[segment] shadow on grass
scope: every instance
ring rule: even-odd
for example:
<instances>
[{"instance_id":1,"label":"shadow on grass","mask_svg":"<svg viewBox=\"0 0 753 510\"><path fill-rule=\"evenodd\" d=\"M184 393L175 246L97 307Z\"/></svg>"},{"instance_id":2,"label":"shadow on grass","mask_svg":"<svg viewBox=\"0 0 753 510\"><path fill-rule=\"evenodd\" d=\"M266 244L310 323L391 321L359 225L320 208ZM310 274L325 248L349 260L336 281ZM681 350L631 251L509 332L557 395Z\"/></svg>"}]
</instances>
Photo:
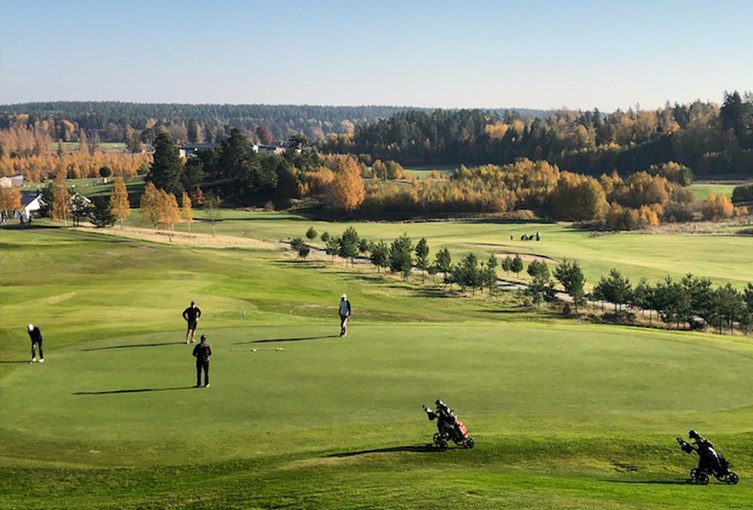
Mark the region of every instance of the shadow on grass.
<instances>
[{"instance_id":1,"label":"shadow on grass","mask_svg":"<svg viewBox=\"0 0 753 510\"><path fill-rule=\"evenodd\" d=\"M332 338L339 338L339 335L327 335L325 336L299 337L293 338L286 338L264 339L255 340L244 342L239 342L235 344L237 345L257 343L267 343L284 342L303 341L323 339Z\"/></svg>"},{"instance_id":2,"label":"shadow on grass","mask_svg":"<svg viewBox=\"0 0 753 510\"><path fill-rule=\"evenodd\" d=\"M608 483L633 484L644 484L667 485L686 485L690 483L688 480L602 480Z\"/></svg>"},{"instance_id":3,"label":"shadow on grass","mask_svg":"<svg viewBox=\"0 0 753 510\"><path fill-rule=\"evenodd\" d=\"M0 360L0 364L28 364L32 362L28 361L19 361L21 360L13 361L10 360L6 361Z\"/></svg>"},{"instance_id":4,"label":"shadow on grass","mask_svg":"<svg viewBox=\"0 0 753 510\"><path fill-rule=\"evenodd\" d=\"M158 388L144 388L134 389L114 390L94 392L77 392L71 393L74 395L100 395L117 394L140 393L149 392L172 391L193 389L197 387L191 386L184 386L182 387Z\"/></svg>"},{"instance_id":5,"label":"shadow on grass","mask_svg":"<svg viewBox=\"0 0 753 510\"><path fill-rule=\"evenodd\" d=\"M131 344L112 346L93 348L81 349L81 351L93 351L108 350L117 349L136 348L153 347L157 347L171 345L176 345L185 344L185 342L182 341L178 342L153 343L145 344Z\"/></svg>"},{"instance_id":6,"label":"shadow on grass","mask_svg":"<svg viewBox=\"0 0 753 510\"><path fill-rule=\"evenodd\" d=\"M432 453L442 451L430 444L425 445L413 445L399 446L375 449L355 451L353 452L344 452L327 455L327 457L349 457L367 454L378 453L410 452L415 453Z\"/></svg>"}]
</instances>

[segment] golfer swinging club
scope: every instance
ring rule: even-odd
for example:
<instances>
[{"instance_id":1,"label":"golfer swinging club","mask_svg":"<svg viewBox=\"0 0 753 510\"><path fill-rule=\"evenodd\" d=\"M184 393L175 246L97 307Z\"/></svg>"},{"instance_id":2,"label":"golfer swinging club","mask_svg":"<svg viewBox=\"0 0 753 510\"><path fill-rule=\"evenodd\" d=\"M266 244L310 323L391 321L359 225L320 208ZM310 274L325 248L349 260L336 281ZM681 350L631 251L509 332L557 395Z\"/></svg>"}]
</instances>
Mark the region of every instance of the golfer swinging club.
<instances>
[{"instance_id":1,"label":"golfer swinging club","mask_svg":"<svg viewBox=\"0 0 753 510\"><path fill-rule=\"evenodd\" d=\"M183 311L182 315L184 319L187 323L186 344L195 343L194 335L197 327L197 323L201 315L201 311L195 304L192 300L190 306Z\"/></svg>"},{"instance_id":2,"label":"golfer swinging club","mask_svg":"<svg viewBox=\"0 0 753 510\"><path fill-rule=\"evenodd\" d=\"M351 307L350 303L347 299L346 293L341 295L341 300L339 305L340 325L341 329L340 334L341 337L345 337L347 334L347 322L351 314Z\"/></svg>"}]
</instances>

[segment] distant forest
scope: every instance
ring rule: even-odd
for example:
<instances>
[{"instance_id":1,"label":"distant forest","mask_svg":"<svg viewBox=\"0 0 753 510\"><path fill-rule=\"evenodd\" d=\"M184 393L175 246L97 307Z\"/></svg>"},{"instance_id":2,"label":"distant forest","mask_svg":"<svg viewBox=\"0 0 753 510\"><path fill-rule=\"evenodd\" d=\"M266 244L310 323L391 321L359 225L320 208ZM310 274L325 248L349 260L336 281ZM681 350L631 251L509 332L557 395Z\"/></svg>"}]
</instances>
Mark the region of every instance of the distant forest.
<instances>
[{"instance_id":1,"label":"distant forest","mask_svg":"<svg viewBox=\"0 0 753 510\"><path fill-rule=\"evenodd\" d=\"M335 106L295 105L163 104L116 102L38 102L7 105L0 105L0 130L18 125L19 117L30 129L44 121L51 127L49 135L56 141L75 142L81 129L85 130L88 139L104 142L124 142L136 131L145 143L153 141L155 128L165 128L178 143L217 142L225 138L233 127L254 136L260 126L268 131L274 140L283 141L294 135L303 135L313 142L318 142L333 134L352 134L357 125L373 123L402 111L422 109L396 106ZM543 110L516 109L516 113L523 118L543 117L551 113ZM507 110L489 110L494 115L504 115Z\"/></svg>"}]
</instances>

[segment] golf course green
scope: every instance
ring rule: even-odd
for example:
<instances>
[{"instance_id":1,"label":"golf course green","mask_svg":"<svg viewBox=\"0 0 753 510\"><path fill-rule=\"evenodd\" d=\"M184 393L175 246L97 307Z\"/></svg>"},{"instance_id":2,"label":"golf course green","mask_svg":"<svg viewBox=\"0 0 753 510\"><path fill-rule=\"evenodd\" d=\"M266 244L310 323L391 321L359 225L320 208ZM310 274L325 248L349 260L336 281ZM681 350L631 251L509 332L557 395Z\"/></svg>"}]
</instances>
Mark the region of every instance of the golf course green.
<instances>
[{"instance_id":1,"label":"golf course green","mask_svg":"<svg viewBox=\"0 0 753 510\"><path fill-rule=\"evenodd\" d=\"M440 283L380 274L371 266L329 262L328 258L297 259L292 253L272 244L225 245L171 244L42 225L0 231L0 509L176 508L433 508L442 504L464 509L666 509L749 508L753 497L753 342L748 338L591 324L558 318L553 312L523 309L509 292L461 296L444 292ZM543 242L523 245L556 259L569 249L602 261L590 274L619 261L641 275L639 249L630 234L595 239L554 225L463 223L436 224L355 225L368 237L420 233L459 254L502 237L541 229ZM740 284L753 273L748 257L724 251L705 266L691 257L672 265L672 257L682 256L669 240L647 236L658 257L642 269L646 274L688 272ZM738 485L693 486L686 479L699 458L681 452L674 439L694 428L711 439L741 477ZM303 234L309 223L283 215L224 212L221 234L272 240ZM430 445L437 422L429 422L420 406L441 397L465 423L477 446L440 452ZM212 346L211 388L194 388L195 368L181 313L192 299L203 310L197 333L206 334ZM31 363L26 324L37 324L45 336L45 364ZM348 337L338 337L337 301L344 291L354 307ZM690 236L684 241L701 259L708 250ZM347 225L316 224L317 230L340 233ZM724 242L749 244L748 238L716 236ZM206 223L193 230L209 232Z\"/></svg>"}]
</instances>

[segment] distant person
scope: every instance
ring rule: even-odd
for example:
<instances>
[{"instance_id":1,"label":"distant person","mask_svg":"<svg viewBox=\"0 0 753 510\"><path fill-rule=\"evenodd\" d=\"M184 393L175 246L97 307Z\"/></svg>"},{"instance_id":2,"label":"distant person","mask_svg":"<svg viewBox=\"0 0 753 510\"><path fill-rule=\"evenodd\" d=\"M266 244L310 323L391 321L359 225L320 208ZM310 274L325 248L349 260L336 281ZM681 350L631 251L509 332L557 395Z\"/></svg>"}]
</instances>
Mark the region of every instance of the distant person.
<instances>
[{"instance_id":1,"label":"distant person","mask_svg":"<svg viewBox=\"0 0 753 510\"><path fill-rule=\"evenodd\" d=\"M535 240L538 241L540 241L540 234L537 230L535 237Z\"/></svg>"},{"instance_id":2,"label":"distant person","mask_svg":"<svg viewBox=\"0 0 753 510\"><path fill-rule=\"evenodd\" d=\"M346 294L343 293L341 296L341 300L339 305L340 325L341 329L340 334L341 337L345 337L347 334L347 322L351 314L351 305L347 298Z\"/></svg>"},{"instance_id":3,"label":"distant person","mask_svg":"<svg viewBox=\"0 0 753 510\"><path fill-rule=\"evenodd\" d=\"M31 345L32 363L37 361L36 352L37 345L39 349L39 362L42 363L44 362L43 346L43 338L40 329L32 324L28 324L27 331L29 335L31 341Z\"/></svg>"},{"instance_id":4,"label":"distant person","mask_svg":"<svg viewBox=\"0 0 753 510\"><path fill-rule=\"evenodd\" d=\"M204 387L209 387L209 361L212 354L211 345L208 343L205 335L201 335L199 344L194 347L193 351L193 355L196 359L196 387L201 387L201 375L203 370L204 376Z\"/></svg>"},{"instance_id":5,"label":"distant person","mask_svg":"<svg viewBox=\"0 0 753 510\"><path fill-rule=\"evenodd\" d=\"M194 301L191 301L190 306L183 311L182 315L184 319L187 323L186 344L195 343L195 339L194 337L197 326L198 321L201 316L201 310L196 306Z\"/></svg>"}]
</instances>

